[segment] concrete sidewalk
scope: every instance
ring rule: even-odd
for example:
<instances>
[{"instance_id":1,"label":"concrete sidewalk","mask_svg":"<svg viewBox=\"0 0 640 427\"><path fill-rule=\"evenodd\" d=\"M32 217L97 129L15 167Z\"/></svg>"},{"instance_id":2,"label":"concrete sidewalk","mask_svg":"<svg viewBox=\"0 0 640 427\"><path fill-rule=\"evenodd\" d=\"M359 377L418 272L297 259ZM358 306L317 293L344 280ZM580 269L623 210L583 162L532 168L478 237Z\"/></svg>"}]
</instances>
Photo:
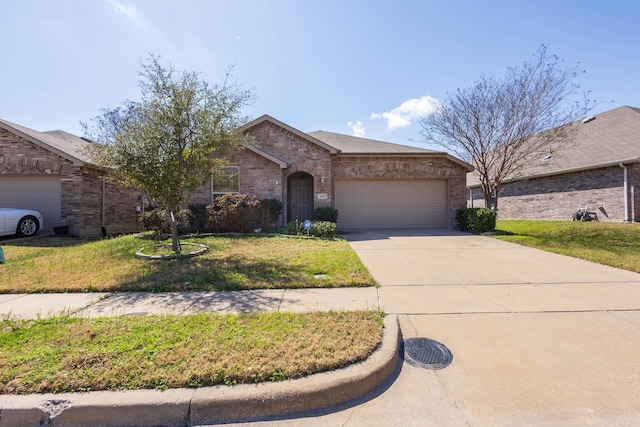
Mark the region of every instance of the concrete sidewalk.
<instances>
[{"instance_id":1,"label":"concrete sidewalk","mask_svg":"<svg viewBox=\"0 0 640 427\"><path fill-rule=\"evenodd\" d=\"M121 293L51 294L12 294L0 295L0 317L13 316L19 318L30 318L45 317L62 314L71 314L85 317L160 314L190 314L206 312L223 313L237 313L279 311L292 311L361 310L377 309L379 305L377 288L333 288L283 289L225 292L175 292L159 293L137 292Z\"/></svg>"}]
</instances>

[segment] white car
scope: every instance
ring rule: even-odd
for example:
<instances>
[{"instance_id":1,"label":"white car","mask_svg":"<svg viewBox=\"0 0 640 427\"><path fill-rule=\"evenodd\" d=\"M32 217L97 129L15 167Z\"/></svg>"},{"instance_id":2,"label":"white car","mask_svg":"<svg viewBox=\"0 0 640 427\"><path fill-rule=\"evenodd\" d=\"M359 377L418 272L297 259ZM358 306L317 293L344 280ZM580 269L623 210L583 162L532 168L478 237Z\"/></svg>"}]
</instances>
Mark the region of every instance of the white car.
<instances>
[{"instance_id":1,"label":"white car","mask_svg":"<svg viewBox=\"0 0 640 427\"><path fill-rule=\"evenodd\" d=\"M26 237L34 235L37 231L43 227L43 219L41 214L37 211L31 210L8 208L0 208L0 236L12 235L16 234L21 237Z\"/></svg>"}]
</instances>

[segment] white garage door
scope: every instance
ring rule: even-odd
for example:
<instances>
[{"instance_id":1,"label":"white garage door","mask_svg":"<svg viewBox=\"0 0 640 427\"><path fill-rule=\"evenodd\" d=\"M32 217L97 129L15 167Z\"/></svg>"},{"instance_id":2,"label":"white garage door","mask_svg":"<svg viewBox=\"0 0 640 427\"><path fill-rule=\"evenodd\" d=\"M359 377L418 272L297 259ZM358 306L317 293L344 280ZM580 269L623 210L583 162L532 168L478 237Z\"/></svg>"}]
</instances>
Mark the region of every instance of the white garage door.
<instances>
[{"instance_id":1,"label":"white garage door","mask_svg":"<svg viewBox=\"0 0 640 427\"><path fill-rule=\"evenodd\" d=\"M39 211L43 216L46 229L61 223L61 181L59 176L22 175L16 176L0 175L0 207L31 209Z\"/></svg>"},{"instance_id":2,"label":"white garage door","mask_svg":"<svg viewBox=\"0 0 640 427\"><path fill-rule=\"evenodd\" d=\"M335 180L335 206L338 210L338 228L342 230L370 228L441 228L449 226L447 204L448 194L446 180L394 180L373 179L369 180Z\"/></svg>"}]
</instances>

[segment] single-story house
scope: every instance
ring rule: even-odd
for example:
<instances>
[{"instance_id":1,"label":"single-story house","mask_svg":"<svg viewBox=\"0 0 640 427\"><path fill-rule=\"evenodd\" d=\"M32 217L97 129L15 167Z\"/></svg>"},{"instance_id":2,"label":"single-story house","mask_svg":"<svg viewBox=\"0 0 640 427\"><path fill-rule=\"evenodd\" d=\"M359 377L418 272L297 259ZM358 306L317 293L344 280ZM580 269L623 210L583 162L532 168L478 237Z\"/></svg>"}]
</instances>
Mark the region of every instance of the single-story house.
<instances>
[{"instance_id":1,"label":"single-story house","mask_svg":"<svg viewBox=\"0 0 640 427\"><path fill-rule=\"evenodd\" d=\"M526 167L504 182L499 191L498 208L500 219L560 219L569 220L578 209L586 207L597 214L600 220L617 221L640 221L640 108L623 106L584 119L573 124L578 127L575 137L565 144L532 157ZM468 177L468 206L484 207L484 198L477 176L469 172Z\"/></svg>"},{"instance_id":2,"label":"single-story house","mask_svg":"<svg viewBox=\"0 0 640 427\"><path fill-rule=\"evenodd\" d=\"M445 228L455 227L455 211L466 206L466 174L473 169L470 165L446 153L322 131L304 133L265 114L244 126L244 131L252 137L253 143L229 156L228 166L223 167L224 178L213 178L192 194L190 203L211 203L216 195L234 192L251 194L261 198L278 198L286 207L280 220L281 225L294 220L312 219L316 207L336 207L339 213L338 226L340 230L371 228ZM0 206L36 209L42 213L47 226L68 225L72 235L98 235L105 230L110 233L136 231L140 229L138 215L143 200L140 193L109 182L103 169L90 163L84 148L91 142L62 131L40 132L0 119Z\"/></svg>"},{"instance_id":3,"label":"single-story house","mask_svg":"<svg viewBox=\"0 0 640 427\"><path fill-rule=\"evenodd\" d=\"M244 130L254 139L254 144L243 150L232 154L226 169L229 179L221 185L213 181L192 195L192 202L210 203L217 193L238 192L256 195L260 198L278 198L285 204L282 223L312 219L316 207L333 207L338 209L338 229L343 231L355 229L378 228L446 228L455 226L455 210L466 207L466 173L473 169L470 165L446 153L323 131L304 133L265 114L244 126Z\"/></svg>"},{"instance_id":4,"label":"single-story house","mask_svg":"<svg viewBox=\"0 0 640 427\"><path fill-rule=\"evenodd\" d=\"M99 236L104 230L111 233L140 231L137 212L140 205L140 193L109 182L105 177L105 170L92 164L83 148L91 143L81 138L63 131L40 132L0 119L0 206L40 210L46 229L58 226L68 226L71 234L78 236Z\"/></svg>"}]
</instances>

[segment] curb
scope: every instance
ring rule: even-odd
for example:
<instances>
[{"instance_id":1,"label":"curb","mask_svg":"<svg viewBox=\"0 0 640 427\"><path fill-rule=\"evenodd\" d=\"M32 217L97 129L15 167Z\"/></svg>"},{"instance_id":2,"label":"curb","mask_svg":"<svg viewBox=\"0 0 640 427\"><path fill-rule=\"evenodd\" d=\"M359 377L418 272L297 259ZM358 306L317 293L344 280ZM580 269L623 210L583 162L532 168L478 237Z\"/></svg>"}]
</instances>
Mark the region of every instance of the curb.
<instances>
[{"instance_id":1,"label":"curb","mask_svg":"<svg viewBox=\"0 0 640 427\"><path fill-rule=\"evenodd\" d=\"M223 386L194 389L142 390L115 392L104 391L83 393L49 394L20 396L12 395L0 395L0 427L11 426L117 426L133 425L140 426L184 426L239 421L247 421L273 417L289 416L293 414L321 409L350 401L372 390L384 382L395 370L399 357L400 331L397 316L387 316L384 321L383 337L380 347L366 360L344 368L297 379L274 383L244 384L231 387Z\"/></svg>"}]
</instances>

